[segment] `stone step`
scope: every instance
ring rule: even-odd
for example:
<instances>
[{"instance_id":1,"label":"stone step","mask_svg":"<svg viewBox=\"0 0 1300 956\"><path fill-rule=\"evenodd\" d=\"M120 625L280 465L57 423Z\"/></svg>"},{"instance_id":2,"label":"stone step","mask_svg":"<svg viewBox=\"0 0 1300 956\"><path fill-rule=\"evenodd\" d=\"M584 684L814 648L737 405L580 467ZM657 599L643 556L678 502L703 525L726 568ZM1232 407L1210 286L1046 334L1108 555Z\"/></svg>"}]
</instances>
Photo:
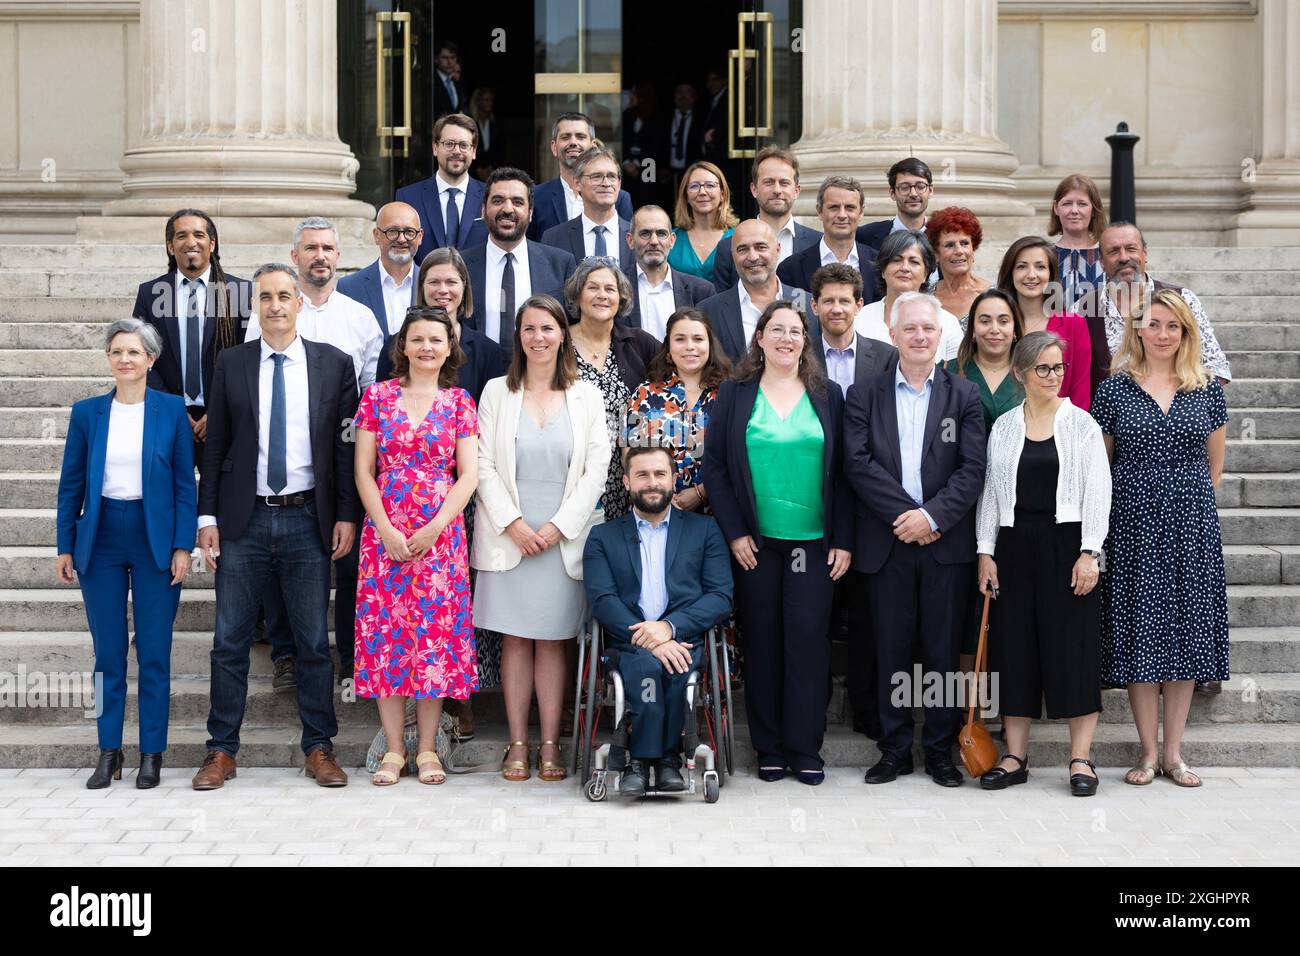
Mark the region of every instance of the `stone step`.
<instances>
[{"instance_id":1,"label":"stone step","mask_svg":"<svg viewBox=\"0 0 1300 956\"><path fill-rule=\"evenodd\" d=\"M1226 351L1233 375L1245 378L1300 378L1300 351L1290 351L1278 349L1270 349L1261 351Z\"/></svg>"},{"instance_id":2,"label":"stone step","mask_svg":"<svg viewBox=\"0 0 1300 956\"><path fill-rule=\"evenodd\" d=\"M23 439L60 439L65 438L70 414L70 408L16 407L0 407L0 439L10 438Z\"/></svg>"},{"instance_id":3,"label":"stone step","mask_svg":"<svg viewBox=\"0 0 1300 956\"><path fill-rule=\"evenodd\" d=\"M1227 350L1251 350L1268 351L1276 349L1291 350L1300 348L1300 320L1291 323L1267 322L1213 322L1214 331L1221 346ZM1238 371L1234 363L1234 375Z\"/></svg>"},{"instance_id":4,"label":"stone step","mask_svg":"<svg viewBox=\"0 0 1300 956\"><path fill-rule=\"evenodd\" d=\"M1255 322L1279 324L1289 324L1300 320L1300 295L1205 295L1195 290L1217 334L1221 322Z\"/></svg>"},{"instance_id":5,"label":"stone step","mask_svg":"<svg viewBox=\"0 0 1300 956\"><path fill-rule=\"evenodd\" d=\"M7 631L80 631L88 626L79 590L68 588L33 588L29 589L0 589L0 607L4 608L3 629ZM182 591L175 627L183 631L212 631L215 619L215 591L210 588L187 588ZM333 601L331 597L327 619L332 630Z\"/></svg>"},{"instance_id":6,"label":"stone step","mask_svg":"<svg viewBox=\"0 0 1300 956\"><path fill-rule=\"evenodd\" d=\"M160 235L158 244L126 244L104 243L68 244L0 244L0 270L43 271L55 273L114 270L134 274L136 284L161 274L166 270L167 262ZM257 266L268 261L289 262L292 235L290 231L282 245L251 245L221 244L221 263L227 273L249 278ZM375 247L347 244L341 250L339 269L349 271L363 267L375 259Z\"/></svg>"},{"instance_id":7,"label":"stone step","mask_svg":"<svg viewBox=\"0 0 1300 956\"><path fill-rule=\"evenodd\" d=\"M0 323L55 322L75 321L101 323L131 316L136 294L134 288L130 294L117 297L91 296L68 298L52 298L48 296L0 296Z\"/></svg>"},{"instance_id":8,"label":"stone step","mask_svg":"<svg viewBox=\"0 0 1300 956\"><path fill-rule=\"evenodd\" d=\"M1300 472L1225 474L1216 493L1219 508L1254 507L1300 507Z\"/></svg>"},{"instance_id":9,"label":"stone step","mask_svg":"<svg viewBox=\"0 0 1300 956\"><path fill-rule=\"evenodd\" d=\"M1241 295L1246 296L1292 296L1300 294L1300 270L1288 268L1245 271L1192 270L1180 269L1148 270L1163 280L1192 290L1199 296Z\"/></svg>"},{"instance_id":10,"label":"stone step","mask_svg":"<svg viewBox=\"0 0 1300 956\"><path fill-rule=\"evenodd\" d=\"M8 348L0 349L0 376L51 377L110 375L107 357L102 349L80 348Z\"/></svg>"},{"instance_id":11,"label":"stone step","mask_svg":"<svg viewBox=\"0 0 1300 956\"><path fill-rule=\"evenodd\" d=\"M1244 507L1223 509L1219 513L1223 544L1288 545L1300 541L1300 508L1269 508Z\"/></svg>"},{"instance_id":12,"label":"stone step","mask_svg":"<svg viewBox=\"0 0 1300 956\"><path fill-rule=\"evenodd\" d=\"M110 375L84 377L48 377L44 378L11 376L2 378L3 386L0 390L0 412L10 407L35 407L68 408L76 402L88 397L105 394L114 385Z\"/></svg>"},{"instance_id":13,"label":"stone step","mask_svg":"<svg viewBox=\"0 0 1300 956\"><path fill-rule=\"evenodd\" d=\"M1290 439L1241 439L1228 437L1225 460L1225 471L1234 473L1249 472L1283 472L1300 470L1300 440Z\"/></svg>"},{"instance_id":14,"label":"stone step","mask_svg":"<svg viewBox=\"0 0 1300 956\"><path fill-rule=\"evenodd\" d=\"M1230 410L1235 407L1268 408L1291 408L1300 407L1300 381L1292 379L1250 379L1234 378L1226 388L1226 398Z\"/></svg>"},{"instance_id":15,"label":"stone step","mask_svg":"<svg viewBox=\"0 0 1300 956\"><path fill-rule=\"evenodd\" d=\"M67 321L62 323L45 322L0 323L0 348L5 350L16 349L34 350L43 349L93 349L103 355L104 338L108 327L108 322Z\"/></svg>"},{"instance_id":16,"label":"stone step","mask_svg":"<svg viewBox=\"0 0 1300 956\"><path fill-rule=\"evenodd\" d=\"M1235 408L1230 405L1229 410L1230 419L1227 428L1227 434L1237 439L1300 439L1300 408ZM5 415L0 411L0 424Z\"/></svg>"}]
</instances>

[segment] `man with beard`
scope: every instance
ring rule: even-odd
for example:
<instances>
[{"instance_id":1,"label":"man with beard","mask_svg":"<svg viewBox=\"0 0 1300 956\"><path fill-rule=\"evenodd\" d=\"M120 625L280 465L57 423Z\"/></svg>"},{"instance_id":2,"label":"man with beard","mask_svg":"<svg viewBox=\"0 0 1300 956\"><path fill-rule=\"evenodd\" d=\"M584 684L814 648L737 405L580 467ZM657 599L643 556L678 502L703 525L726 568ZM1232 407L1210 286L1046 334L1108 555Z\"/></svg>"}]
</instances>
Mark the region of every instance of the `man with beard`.
<instances>
[{"instance_id":1,"label":"man with beard","mask_svg":"<svg viewBox=\"0 0 1300 956\"><path fill-rule=\"evenodd\" d=\"M625 271L635 291L631 312L622 322L633 327L641 328L659 340L663 340L668 319L678 309L695 305L714 294L714 286L706 280L669 268L667 257L676 240L668 213L657 205L645 205L636 211L626 239L635 259L635 268Z\"/></svg>"},{"instance_id":2,"label":"man with beard","mask_svg":"<svg viewBox=\"0 0 1300 956\"><path fill-rule=\"evenodd\" d=\"M576 268L576 261L571 253L525 238L533 209L534 183L526 173L514 167L499 167L490 174L486 183L482 227L476 224L475 235L483 235L485 241L471 242L462 255L469 274L474 311L465 321L512 355L517 307L533 295L545 293L564 303L564 285Z\"/></svg>"},{"instance_id":3,"label":"man with beard","mask_svg":"<svg viewBox=\"0 0 1300 956\"><path fill-rule=\"evenodd\" d=\"M462 113L453 113L438 120L433 129L433 150L438 169L433 176L397 190L396 201L408 204L417 211L423 234L414 254L418 264L433 249L449 245L464 250L470 240L470 228L481 214L484 190L483 182L469 177L469 169L475 159L478 140L477 122Z\"/></svg>"},{"instance_id":4,"label":"man with beard","mask_svg":"<svg viewBox=\"0 0 1300 956\"><path fill-rule=\"evenodd\" d=\"M566 112L555 118L549 149L559 162L559 177L536 185L535 212L527 238L539 241L547 230L577 217L583 213L583 202L576 167L579 158L596 143L594 126L587 115L576 112ZM619 218L630 221L633 209L630 195L624 190L619 189L615 207Z\"/></svg>"},{"instance_id":5,"label":"man with beard","mask_svg":"<svg viewBox=\"0 0 1300 956\"><path fill-rule=\"evenodd\" d=\"M584 586L594 615L604 630L605 646L616 654L616 666L628 691L625 696L631 716L630 760L620 779L619 793L632 796L645 795L653 769L655 790L680 793L686 787L680 771L682 733L685 719L685 688L689 674L699 666L703 655L703 637L710 628L725 621L733 605L729 551L713 518L671 507L675 462L670 450L652 445L628 448L623 481L632 498L633 509L615 521L593 526L584 551Z\"/></svg>"},{"instance_id":6,"label":"man with beard","mask_svg":"<svg viewBox=\"0 0 1300 956\"><path fill-rule=\"evenodd\" d=\"M891 219L879 220L860 226L857 230L856 242L878 250L886 237L891 233L902 230L923 232L927 219L926 212L933 192L931 168L923 161L914 157L908 157L895 163L888 171L889 195L896 206L897 215ZM936 266L928 280L931 287L942 277Z\"/></svg>"},{"instance_id":7,"label":"man with beard","mask_svg":"<svg viewBox=\"0 0 1300 956\"><path fill-rule=\"evenodd\" d=\"M615 208L621 180L620 166L613 152L603 147L593 147L580 156L574 168L584 206L578 216L545 231L541 241L545 244L570 251L577 261L593 256L601 258L618 258L620 267L626 271L635 263L627 239L631 223L617 214Z\"/></svg>"},{"instance_id":8,"label":"man with beard","mask_svg":"<svg viewBox=\"0 0 1300 956\"><path fill-rule=\"evenodd\" d=\"M371 237L381 252L378 259L367 267L340 279L337 286L338 291L364 305L373 313L384 339L378 359L375 377L380 382L392 377L391 340L401 326L408 309L413 303L416 274L413 251L422 244L423 231L417 210L403 201L385 204L378 212Z\"/></svg>"}]
</instances>

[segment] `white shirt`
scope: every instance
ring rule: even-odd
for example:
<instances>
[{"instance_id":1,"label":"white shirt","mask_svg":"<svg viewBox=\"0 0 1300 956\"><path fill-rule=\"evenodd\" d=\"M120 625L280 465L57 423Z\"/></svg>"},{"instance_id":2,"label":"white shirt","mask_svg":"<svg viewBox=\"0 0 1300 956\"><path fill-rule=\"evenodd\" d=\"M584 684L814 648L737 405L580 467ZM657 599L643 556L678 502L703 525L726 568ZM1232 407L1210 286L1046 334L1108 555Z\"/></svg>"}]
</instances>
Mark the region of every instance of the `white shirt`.
<instances>
[{"instance_id":1,"label":"white shirt","mask_svg":"<svg viewBox=\"0 0 1300 956\"><path fill-rule=\"evenodd\" d=\"M484 334L494 342L498 341L500 329L501 285L506 250L497 245L494 239L489 237L486 248L484 299ZM527 241L521 241L512 251L514 255L513 269L514 277L514 303L516 310L532 294Z\"/></svg>"},{"instance_id":2,"label":"white shirt","mask_svg":"<svg viewBox=\"0 0 1300 956\"><path fill-rule=\"evenodd\" d=\"M780 229L776 231L779 247L777 263L779 265L792 255L794 250L795 232L793 215L791 215Z\"/></svg>"},{"instance_id":3,"label":"white shirt","mask_svg":"<svg viewBox=\"0 0 1300 956\"><path fill-rule=\"evenodd\" d=\"M142 498L142 476L143 436L145 401L127 405L113 400L110 407L109 424L101 496L119 500L138 500Z\"/></svg>"},{"instance_id":4,"label":"white shirt","mask_svg":"<svg viewBox=\"0 0 1300 956\"><path fill-rule=\"evenodd\" d=\"M869 338L890 344L894 344L889 332L884 311L884 299L866 305L857 315L854 322L856 332ZM941 339L936 356L936 363L956 359L963 335L959 319L946 310L940 310Z\"/></svg>"},{"instance_id":5,"label":"white shirt","mask_svg":"<svg viewBox=\"0 0 1300 956\"><path fill-rule=\"evenodd\" d=\"M385 338L371 309L334 289L321 307L316 307L304 295L297 320L297 332L304 338L336 347L352 358L359 387L362 391L375 381L378 360ZM259 338L261 334L258 316L254 313L249 320L245 341Z\"/></svg>"},{"instance_id":6,"label":"white shirt","mask_svg":"<svg viewBox=\"0 0 1300 956\"><path fill-rule=\"evenodd\" d=\"M458 182L451 182L445 179L440 172L435 176L438 193L438 202L444 218L444 228L446 223L445 218L447 199L447 190L454 188L458 190L455 200L457 208L459 222L464 223L464 210L467 188L468 174L464 174Z\"/></svg>"},{"instance_id":7,"label":"white shirt","mask_svg":"<svg viewBox=\"0 0 1300 956\"><path fill-rule=\"evenodd\" d=\"M641 324L641 328L662 342L665 336L667 322L676 308L673 288L671 268L666 268L664 280L658 286L653 286L639 263L637 269L637 292Z\"/></svg>"},{"instance_id":8,"label":"white shirt","mask_svg":"<svg viewBox=\"0 0 1300 956\"><path fill-rule=\"evenodd\" d=\"M598 223L588 218L584 211L581 215L582 229L584 242L585 256L590 257L596 255L595 248L596 236L594 230L597 226L603 226L605 230L606 256L618 259L619 253L617 244L619 237L619 224L616 210L612 209L609 217L604 223Z\"/></svg>"},{"instance_id":9,"label":"white shirt","mask_svg":"<svg viewBox=\"0 0 1300 956\"><path fill-rule=\"evenodd\" d=\"M198 397L192 400L183 388L182 395L187 405L203 406L205 397L203 391L201 354L204 325L206 318L206 296L211 277L211 266L194 280L190 280L178 269L175 274L175 313L177 317L179 332L179 361L183 384L184 380L188 342L187 326L189 287L186 281L193 281L198 283L196 295L199 319L200 349L200 380L198 384Z\"/></svg>"},{"instance_id":10,"label":"white shirt","mask_svg":"<svg viewBox=\"0 0 1300 956\"><path fill-rule=\"evenodd\" d=\"M562 187L566 205L566 214L568 219L572 219L577 217L582 214L584 210L584 206L582 198L578 192L570 187L567 181L561 175L560 182Z\"/></svg>"},{"instance_id":11,"label":"white shirt","mask_svg":"<svg viewBox=\"0 0 1300 956\"><path fill-rule=\"evenodd\" d=\"M831 250L824 238L819 242L820 258L821 265L826 265L841 262ZM849 265L856 269L860 268L856 241L855 241L847 259L843 263Z\"/></svg>"},{"instance_id":12,"label":"white shirt","mask_svg":"<svg viewBox=\"0 0 1300 956\"><path fill-rule=\"evenodd\" d=\"M394 280L389 272L380 264L381 286L386 313L385 320L385 329L388 335L394 334L400 329L408 309L413 303L413 294L415 271L413 263L408 265L408 272L400 284Z\"/></svg>"},{"instance_id":13,"label":"white shirt","mask_svg":"<svg viewBox=\"0 0 1300 956\"><path fill-rule=\"evenodd\" d=\"M743 281L737 284L739 297L743 331L746 348L752 340L756 330L761 311L751 300Z\"/></svg>"}]
</instances>

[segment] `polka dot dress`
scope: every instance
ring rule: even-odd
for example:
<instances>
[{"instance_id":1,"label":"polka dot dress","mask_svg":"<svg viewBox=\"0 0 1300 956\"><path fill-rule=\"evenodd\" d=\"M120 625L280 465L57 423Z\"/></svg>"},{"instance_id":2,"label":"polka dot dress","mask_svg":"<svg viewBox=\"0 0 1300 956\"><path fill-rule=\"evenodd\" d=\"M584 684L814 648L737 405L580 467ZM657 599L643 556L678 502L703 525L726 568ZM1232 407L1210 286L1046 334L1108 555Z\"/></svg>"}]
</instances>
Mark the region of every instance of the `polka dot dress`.
<instances>
[{"instance_id":1,"label":"polka dot dress","mask_svg":"<svg viewBox=\"0 0 1300 956\"><path fill-rule=\"evenodd\" d=\"M1155 400L1128 375L1118 374L1100 384L1091 411L1105 434L1114 437L1113 490L1105 573L1101 576L1102 680L1113 686L1177 680L1226 680L1229 675L1229 646L1225 574L1220 529L1206 451L1208 435L1227 423L1228 415L1223 389L1216 379L1194 392L1177 392L1167 417Z\"/></svg>"}]
</instances>

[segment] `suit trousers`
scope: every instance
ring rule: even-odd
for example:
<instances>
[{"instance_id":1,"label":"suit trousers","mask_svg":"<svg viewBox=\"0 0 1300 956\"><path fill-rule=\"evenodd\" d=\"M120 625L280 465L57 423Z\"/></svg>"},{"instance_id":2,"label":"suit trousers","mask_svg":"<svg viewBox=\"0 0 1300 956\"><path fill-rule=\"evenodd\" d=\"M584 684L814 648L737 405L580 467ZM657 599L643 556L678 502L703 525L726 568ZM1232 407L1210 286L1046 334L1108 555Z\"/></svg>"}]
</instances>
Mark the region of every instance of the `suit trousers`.
<instances>
[{"instance_id":1,"label":"suit trousers","mask_svg":"<svg viewBox=\"0 0 1300 956\"><path fill-rule=\"evenodd\" d=\"M619 657L617 668L623 680L626 705L631 715L630 756L636 759L656 760L680 754L685 719L692 719L685 711L685 690L690 673L672 673L648 650L628 643L617 645ZM691 650L693 670L698 668L703 658L704 634L681 640L694 645Z\"/></svg>"},{"instance_id":2,"label":"suit trousers","mask_svg":"<svg viewBox=\"0 0 1300 956\"><path fill-rule=\"evenodd\" d=\"M832 633L841 637L847 645L847 691L855 729L860 729L874 739L879 736L879 708L876 673L876 655L873 624L870 611L869 586L866 574L851 569L836 583L833 628Z\"/></svg>"},{"instance_id":3,"label":"suit trousers","mask_svg":"<svg viewBox=\"0 0 1300 956\"><path fill-rule=\"evenodd\" d=\"M784 765L795 771L822 769L821 753L831 689L831 664L829 622L834 589L827 565L828 552L822 540L797 541L766 538L757 556L757 567L747 572L733 562L737 614L744 654L745 708L752 742L762 766Z\"/></svg>"},{"instance_id":4,"label":"suit trousers","mask_svg":"<svg viewBox=\"0 0 1300 956\"><path fill-rule=\"evenodd\" d=\"M140 750L144 753L163 753L167 746L170 692L170 661L174 624L182 585L171 585L171 572L158 570L149 546L142 502L103 498L91 564L79 579L95 654L95 670L103 683L96 702L99 747L111 750L122 747L129 645L127 622L127 598L130 591L134 621L138 679Z\"/></svg>"},{"instance_id":5,"label":"suit trousers","mask_svg":"<svg viewBox=\"0 0 1300 956\"><path fill-rule=\"evenodd\" d=\"M914 703L921 699L924 712L922 744L927 754L951 754L960 712L957 699L948 699L947 688L954 686L959 672L960 636L964 590L974 570L971 562L940 564L926 546L896 542L879 571L868 575L877 654L877 691L880 704L881 735L878 744L881 753L904 758L910 755L915 735ZM940 701L928 700L925 681L941 680ZM913 667L914 647L919 647L923 683L917 687Z\"/></svg>"}]
</instances>

